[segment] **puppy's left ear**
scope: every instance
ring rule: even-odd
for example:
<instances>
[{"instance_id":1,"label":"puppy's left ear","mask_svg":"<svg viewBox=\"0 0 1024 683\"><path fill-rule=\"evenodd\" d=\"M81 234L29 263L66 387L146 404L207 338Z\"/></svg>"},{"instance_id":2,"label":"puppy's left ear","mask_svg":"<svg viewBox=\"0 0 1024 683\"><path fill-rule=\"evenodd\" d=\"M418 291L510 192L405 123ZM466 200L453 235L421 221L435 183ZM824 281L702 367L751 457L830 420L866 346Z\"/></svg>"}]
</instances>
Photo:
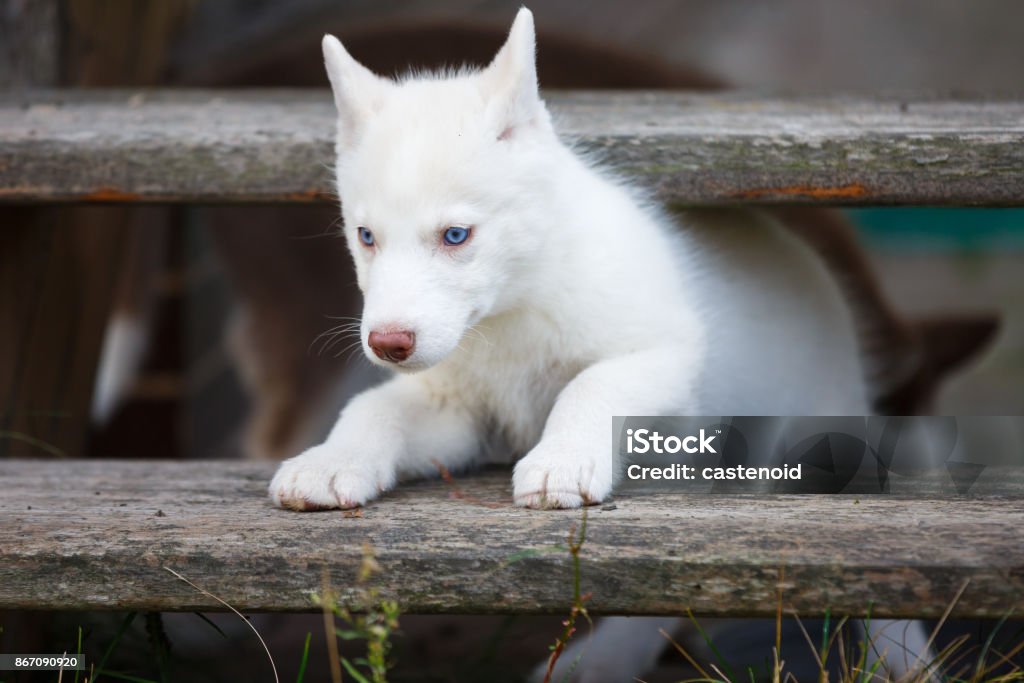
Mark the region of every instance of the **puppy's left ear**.
<instances>
[{"instance_id":1,"label":"puppy's left ear","mask_svg":"<svg viewBox=\"0 0 1024 683\"><path fill-rule=\"evenodd\" d=\"M506 41L491 63L481 74L483 93L488 102L499 139L506 139L515 135L518 129L548 120L546 110L540 97L536 69L536 53L534 24L532 12L523 6L515 18Z\"/></svg>"},{"instance_id":2,"label":"puppy's left ear","mask_svg":"<svg viewBox=\"0 0 1024 683\"><path fill-rule=\"evenodd\" d=\"M324 36L322 46L326 70L331 84L338 115L338 148L348 146L358 133L359 129L373 114L379 107L391 85L389 81L376 75L352 57L337 38L329 34Z\"/></svg>"}]
</instances>

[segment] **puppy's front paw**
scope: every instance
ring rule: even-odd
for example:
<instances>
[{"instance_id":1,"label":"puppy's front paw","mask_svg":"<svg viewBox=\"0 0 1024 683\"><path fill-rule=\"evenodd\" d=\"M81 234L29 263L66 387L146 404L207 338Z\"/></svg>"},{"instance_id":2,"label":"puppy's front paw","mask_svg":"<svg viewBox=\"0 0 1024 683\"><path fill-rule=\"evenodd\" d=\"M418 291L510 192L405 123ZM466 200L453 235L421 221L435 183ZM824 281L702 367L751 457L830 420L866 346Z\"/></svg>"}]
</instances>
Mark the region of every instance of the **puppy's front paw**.
<instances>
[{"instance_id":1,"label":"puppy's front paw","mask_svg":"<svg viewBox=\"0 0 1024 683\"><path fill-rule=\"evenodd\" d=\"M305 452L282 463L269 485L269 493L274 504L280 507L301 511L321 510L334 508L349 509L363 505L394 484L394 477L380 471L368 462L361 462L351 453L340 453L337 448L322 445L310 449Z\"/></svg>"},{"instance_id":2,"label":"puppy's front paw","mask_svg":"<svg viewBox=\"0 0 1024 683\"><path fill-rule=\"evenodd\" d=\"M572 508L599 503L612 493L612 462L610 456L605 457L583 454L571 449L560 449L541 442L516 465L513 478L514 500L517 505L534 508Z\"/></svg>"}]
</instances>

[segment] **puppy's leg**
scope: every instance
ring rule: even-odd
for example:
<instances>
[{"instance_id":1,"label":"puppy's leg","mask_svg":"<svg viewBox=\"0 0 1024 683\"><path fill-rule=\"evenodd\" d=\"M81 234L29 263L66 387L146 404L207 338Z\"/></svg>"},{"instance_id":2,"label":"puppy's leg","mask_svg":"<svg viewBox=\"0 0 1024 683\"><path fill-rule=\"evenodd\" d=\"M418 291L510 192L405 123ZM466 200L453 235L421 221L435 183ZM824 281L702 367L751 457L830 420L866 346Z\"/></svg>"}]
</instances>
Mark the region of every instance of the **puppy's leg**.
<instances>
[{"instance_id":1,"label":"puppy's leg","mask_svg":"<svg viewBox=\"0 0 1024 683\"><path fill-rule=\"evenodd\" d=\"M887 670L894 680L918 680L917 676L934 660L936 655L930 648L929 637L923 622L917 621L882 619L871 619L864 630L868 648L867 667L869 671L878 660L883 660L882 669ZM939 680L938 672L932 672L925 680Z\"/></svg>"},{"instance_id":2,"label":"puppy's leg","mask_svg":"<svg viewBox=\"0 0 1024 683\"><path fill-rule=\"evenodd\" d=\"M591 636L581 631L559 658L550 680L577 683L617 683L632 681L653 669L668 642L659 631L664 630L671 635L682 626L684 620L674 617L607 617L598 622ZM546 673L547 665L547 660L538 665L531 675L530 683L541 683Z\"/></svg>"},{"instance_id":3,"label":"puppy's leg","mask_svg":"<svg viewBox=\"0 0 1024 683\"><path fill-rule=\"evenodd\" d=\"M692 350L671 347L647 350L599 362L579 373L560 393L548 418L540 442L516 464L513 478L515 503L519 505L538 508L571 508L599 502L609 495L618 473L613 462L611 419L613 415L651 415L674 414L694 408L691 389L696 355Z\"/></svg>"},{"instance_id":4,"label":"puppy's leg","mask_svg":"<svg viewBox=\"0 0 1024 683\"><path fill-rule=\"evenodd\" d=\"M434 460L446 467L458 467L479 453L479 437L472 414L453 396L434 390L419 376L399 376L356 397L343 410L339 420L324 443L282 463L269 487L270 496L276 505L297 510L357 507L392 487L400 477L421 476L437 471Z\"/></svg>"}]
</instances>

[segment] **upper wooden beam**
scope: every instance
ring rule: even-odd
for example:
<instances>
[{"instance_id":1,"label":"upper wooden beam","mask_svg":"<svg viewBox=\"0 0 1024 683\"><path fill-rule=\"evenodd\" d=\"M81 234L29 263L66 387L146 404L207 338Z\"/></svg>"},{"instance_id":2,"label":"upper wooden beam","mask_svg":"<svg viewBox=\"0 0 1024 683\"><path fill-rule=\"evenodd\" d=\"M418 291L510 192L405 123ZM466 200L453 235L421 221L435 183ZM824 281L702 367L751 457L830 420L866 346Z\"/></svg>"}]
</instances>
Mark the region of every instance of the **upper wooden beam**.
<instances>
[{"instance_id":1,"label":"upper wooden beam","mask_svg":"<svg viewBox=\"0 0 1024 683\"><path fill-rule=\"evenodd\" d=\"M352 602L365 543L373 548L382 570L373 579L383 596L396 598L407 613L566 613L571 604L573 576L566 540L581 511L528 511L511 505L511 471L403 486L356 514L338 512L298 513L273 509L265 494L273 462L37 461L0 460L0 609L221 610L223 606L172 576L167 567L242 610L316 610L309 595L321 588L323 571L344 601ZM946 499L885 496L756 496L663 493L618 496L613 504L590 508L581 560L581 589L593 594L588 606L597 613L684 614L687 609L708 616L774 616L781 591L783 607L807 617L824 613L938 617L966 584L951 613L965 617L999 617L1024 610L1024 500L1007 497Z\"/></svg>"},{"instance_id":2,"label":"upper wooden beam","mask_svg":"<svg viewBox=\"0 0 1024 683\"><path fill-rule=\"evenodd\" d=\"M1024 101L905 97L766 97L743 93L703 95L663 92L550 92L547 98L565 136L655 192L661 200L677 204L796 203L855 205L1024 205ZM330 171L334 119L328 91L316 91L52 91L0 94L0 201L15 202L293 202L331 200Z\"/></svg>"}]
</instances>

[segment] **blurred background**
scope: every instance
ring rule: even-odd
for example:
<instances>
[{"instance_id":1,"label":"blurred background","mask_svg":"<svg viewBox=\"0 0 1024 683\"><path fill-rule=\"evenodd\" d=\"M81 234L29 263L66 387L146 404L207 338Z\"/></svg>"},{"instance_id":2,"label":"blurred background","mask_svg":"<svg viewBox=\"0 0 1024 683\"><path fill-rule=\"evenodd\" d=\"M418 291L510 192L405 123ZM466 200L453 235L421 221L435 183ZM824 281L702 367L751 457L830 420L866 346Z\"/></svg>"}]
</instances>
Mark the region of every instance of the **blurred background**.
<instances>
[{"instance_id":1,"label":"blurred background","mask_svg":"<svg viewBox=\"0 0 1024 683\"><path fill-rule=\"evenodd\" d=\"M0 304L0 350L34 315L17 302L18 251L41 234L88 252L90 272L105 274L97 291L63 303L77 326L63 332L78 341L68 390L85 409L45 416L45 443L0 438L0 456L147 457L287 457L320 438L347 397L377 378L359 352L337 355L320 335L361 308L345 243L335 237L338 209L327 203L296 206L0 206ZM535 3L542 88L691 89L751 88L771 92L917 92L990 95L1019 93L1024 86L1024 4L1016 1L909 0L860 4L835 0L633 0L546 0ZM159 0L0 0L0 87L10 91L36 87L211 88L304 87L327 89L319 43L322 33L335 33L357 59L384 75L422 66L487 62L501 45L519 0ZM797 221L848 223L895 320L910 331L921 317L949 321L945 341L966 330L959 354L919 406L946 414L1022 414L1024 405L1024 209L880 208L838 212L829 219L809 212ZM411 647L435 654L446 652L433 625ZM8 409L0 430L33 428ZM488 628L463 625L448 628L479 635ZM910 332L906 348L921 350ZM489 627L511 628L492 618ZM527 664L534 655L512 655Z\"/></svg>"}]
</instances>

